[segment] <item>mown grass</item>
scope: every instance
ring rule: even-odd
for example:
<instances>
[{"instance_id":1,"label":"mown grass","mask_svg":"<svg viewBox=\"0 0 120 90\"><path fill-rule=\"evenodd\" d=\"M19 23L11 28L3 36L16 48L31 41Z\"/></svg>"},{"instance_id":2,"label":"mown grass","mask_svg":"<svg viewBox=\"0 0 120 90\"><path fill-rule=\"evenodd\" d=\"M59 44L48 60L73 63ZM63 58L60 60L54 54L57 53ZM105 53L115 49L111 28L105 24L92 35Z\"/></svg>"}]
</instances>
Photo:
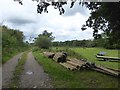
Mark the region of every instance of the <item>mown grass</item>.
<instances>
[{"instance_id":1,"label":"mown grass","mask_svg":"<svg viewBox=\"0 0 120 90\"><path fill-rule=\"evenodd\" d=\"M115 69L119 69L119 65L120 63L118 62L112 62L100 61L100 59L97 59L95 55L100 52L106 52L106 56L114 57L118 57L118 50L113 50L101 48L83 48L73 47L75 48L71 47L70 48L68 47L55 47L51 48L52 50L53 51L64 51L68 52L68 55L74 57L78 58L78 59L82 58L88 60L86 61L94 62L98 65L100 65L106 67L112 68Z\"/></svg>"},{"instance_id":2,"label":"mown grass","mask_svg":"<svg viewBox=\"0 0 120 90\"><path fill-rule=\"evenodd\" d=\"M26 52L28 51L24 52L22 56L21 57L21 58L18 63L18 65L16 67L14 73L13 71L14 77L13 75L12 81L10 85L10 88L18 88L19 86L20 80L20 76L22 72L24 69L24 65L26 61L28 52Z\"/></svg>"},{"instance_id":3,"label":"mown grass","mask_svg":"<svg viewBox=\"0 0 120 90\"><path fill-rule=\"evenodd\" d=\"M111 68L116 69L120 68L118 67L119 65L117 64L120 64L119 62L114 62L100 61L100 59L97 59L95 56L96 54L102 51L102 52L106 52L106 56L114 57L118 57L118 50L114 50L99 48L69 48L72 50L84 57L89 61L94 62L99 65L100 65Z\"/></svg>"},{"instance_id":4,"label":"mown grass","mask_svg":"<svg viewBox=\"0 0 120 90\"><path fill-rule=\"evenodd\" d=\"M39 52L41 51L34 51L33 53L38 62L42 65L46 73L48 73L51 78L52 78L54 87L57 88L118 88L118 82L117 78L112 77L107 75L102 74L95 71L84 70L82 71L70 71L59 64L51 59L46 58L42 53Z\"/></svg>"}]
</instances>

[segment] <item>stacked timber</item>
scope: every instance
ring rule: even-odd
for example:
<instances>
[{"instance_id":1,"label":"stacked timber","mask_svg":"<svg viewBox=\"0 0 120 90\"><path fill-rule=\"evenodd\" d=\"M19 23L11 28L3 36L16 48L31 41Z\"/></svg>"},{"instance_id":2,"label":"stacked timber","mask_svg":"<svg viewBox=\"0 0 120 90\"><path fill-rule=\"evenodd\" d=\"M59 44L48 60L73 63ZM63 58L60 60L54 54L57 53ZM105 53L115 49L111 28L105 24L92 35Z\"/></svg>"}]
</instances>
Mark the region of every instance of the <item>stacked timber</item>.
<instances>
[{"instance_id":1,"label":"stacked timber","mask_svg":"<svg viewBox=\"0 0 120 90\"><path fill-rule=\"evenodd\" d=\"M43 52L44 56L48 57L49 58L53 58L55 54L56 53L48 52Z\"/></svg>"},{"instance_id":2,"label":"stacked timber","mask_svg":"<svg viewBox=\"0 0 120 90\"><path fill-rule=\"evenodd\" d=\"M73 71L74 70L88 69L93 70L106 74L114 76L120 77L120 71L115 69L113 69L106 67L95 65L95 63L89 62L88 62L84 60L83 59L79 60L75 58L70 59L69 57L67 60L67 53L63 52L54 53L50 52L43 52L44 55L49 58L53 58L53 61L54 59L57 63L58 62L64 67L68 69Z\"/></svg>"},{"instance_id":3,"label":"stacked timber","mask_svg":"<svg viewBox=\"0 0 120 90\"><path fill-rule=\"evenodd\" d=\"M76 70L78 69L74 66L68 63L60 63L62 66L72 71L75 70Z\"/></svg>"},{"instance_id":4,"label":"stacked timber","mask_svg":"<svg viewBox=\"0 0 120 90\"><path fill-rule=\"evenodd\" d=\"M80 60L73 58L75 59L67 59L67 61L63 63L60 63L61 65L68 69L73 71L74 70L79 70L83 68L85 66L86 62Z\"/></svg>"},{"instance_id":5,"label":"stacked timber","mask_svg":"<svg viewBox=\"0 0 120 90\"><path fill-rule=\"evenodd\" d=\"M53 60L55 60L57 62L63 62L61 63L66 62L67 54L68 53L63 52L59 52L55 54L53 58Z\"/></svg>"},{"instance_id":6,"label":"stacked timber","mask_svg":"<svg viewBox=\"0 0 120 90\"><path fill-rule=\"evenodd\" d=\"M68 61L70 61L81 65L87 63L85 61L79 60L75 58L71 59L69 57Z\"/></svg>"},{"instance_id":7,"label":"stacked timber","mask_svg":"<svg viewBox=\"0 0 120 90\"><path fill-rule=\"evenodd\" d=\"M84 63L80 61L75 60L77 61L71 60L69 60L66 62L74 66L79 70L85 65L85 61Z\"/></svg>"},{"instance_id":8,"label":"stacked timber","mask_svg":"<svg viewBox=\"0 0 120 90\"><path fill-rule=\"evenodd\" d=\"M79 70L86 68L86 64L87 62L80 60L79 60L75 58L71 59L69 58L67 62L68 63L74 66Z\"/></svg>"}]
</instances>

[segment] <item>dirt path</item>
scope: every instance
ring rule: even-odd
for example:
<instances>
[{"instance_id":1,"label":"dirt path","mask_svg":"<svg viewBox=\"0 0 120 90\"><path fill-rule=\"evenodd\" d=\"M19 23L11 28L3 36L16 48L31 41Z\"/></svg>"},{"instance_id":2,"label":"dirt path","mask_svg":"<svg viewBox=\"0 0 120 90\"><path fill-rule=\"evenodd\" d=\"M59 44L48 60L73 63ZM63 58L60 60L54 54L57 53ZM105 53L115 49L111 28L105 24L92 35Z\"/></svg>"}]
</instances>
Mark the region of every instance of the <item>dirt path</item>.
<instances>
[{"instance_id":1,"label":"dirt path","mask_svg":"<svg viewBox=\"0 0 120 90\"><path fill-rule=\"evenodd\" d=\"M34 58L34 55L33 57L32 52L29 52L28 57L28 58L24 67L24 70L22 74L21 78L20 82L21 81L20 87L23 88L49 88L53 87L51 83L51 81L48 75L46 73L45 74L43 69Z\"/></svg>"},{"instance_id":2,"label":"dirt path","mask_svg":"<svg viewBox=\"0 0 120 90\"><path fill-rule=\"evenodd\" d=\"M15 56L4 64L2 66L2 87L5 88L9 87L9 85L11 82L12 76L13 78L13 73L17 64L18 64L18 59L21 57L22 53L19 54Z\"/></svg>"}]
</instances>

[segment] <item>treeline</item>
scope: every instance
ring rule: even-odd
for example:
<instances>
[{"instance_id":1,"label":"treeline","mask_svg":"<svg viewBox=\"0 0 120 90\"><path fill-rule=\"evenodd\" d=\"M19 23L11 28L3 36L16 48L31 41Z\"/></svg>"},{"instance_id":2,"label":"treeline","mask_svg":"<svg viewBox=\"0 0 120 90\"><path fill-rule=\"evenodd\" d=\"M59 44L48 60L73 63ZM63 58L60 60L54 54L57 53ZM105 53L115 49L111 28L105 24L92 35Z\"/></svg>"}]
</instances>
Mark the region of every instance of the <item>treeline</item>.
<instances>
[{"instance_id":1,"label":"treeline","mask_svg":"<svg viewBox=\"0 0 120 90\"><path fill-rule=\"evenodd\" d=\"M18 30L10 29L5 26L1 26L2 32L2 57L3 63L8 59L9 59L10 56L12 56L12 54L15 54L22 51L26 50L28 48L28 44L24 42L24 38L25 38L23 34L24 33Z\"/></svg>"},{"instance_id":2,"label":"treeline","mask_svg":"<svg viewBox=\"0 0 120 90\"><path fill-rule=\"evenodd\" d=\"M100 39L86 40L74 40L61 42L56 41L58 42L53 42L53 46L63 46L76 47L101 47L109 49L120 49L120 45L118 44L114 44L111 42L108 41L110 40L103 38L98 38Z\"/></svg>"},{"instance_id":3,"label":"treeline","mask_svg":"<svg viewBox=\"0 0 120 90\"><path fill-rule=\"evenodd\" d=\"M57 41L55 41L57 42L53 41L55 37L53 35L52 37L52 32L50 33L46 30L45 29L41 35L40 33L36 39L35 37L34 44L35 45L39 47L39 48L43 48L47 49L52 46L56 46L54 47L59 46L64 47L68 46L69 47L102 47L108 49L120 49L120 42L117 43L114 41L109 40L111 39L110 35L109 37L104 33L96 35L98 36L93 38L95 39L91 40L74 40L61 42Z\"/></svg>"}]
</instances>

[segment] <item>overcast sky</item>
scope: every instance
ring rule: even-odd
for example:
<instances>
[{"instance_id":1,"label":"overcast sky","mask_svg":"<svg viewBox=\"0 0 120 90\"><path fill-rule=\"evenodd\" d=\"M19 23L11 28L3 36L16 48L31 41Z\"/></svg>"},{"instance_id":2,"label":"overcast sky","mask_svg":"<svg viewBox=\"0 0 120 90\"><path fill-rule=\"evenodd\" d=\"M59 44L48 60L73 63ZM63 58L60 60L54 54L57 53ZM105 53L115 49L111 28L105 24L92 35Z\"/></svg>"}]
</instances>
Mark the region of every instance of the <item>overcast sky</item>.
<instances>
[{"instance_id":1,"label":"overcast sky","mask_svg":"<svg viewBox=\"0 0 120 90\"><path fill-rule=\"evenodd\" d=\"M58 41L75 40L91 39L93 38L92 36L93 30L89 28L87 30L83 31L82 32L81 27L84 23L85 25L85 21L88 19L90 11L84 7L80 6L76 3L76 4L72 9L68 8L70 7L70 4L64 6L64 7L66 11L64 15L59 15L59 11L55 9L51 5L48 9L48 12L50 13L37 14L37 6L36 8L37 2L33 2L32 0L23 0L23 5L18 4L18 2L14 2L13 0L0 0L0 21L1 23L4 19L4 25L5 25L9 27L14 29L18 29L21 31L23 31L27 41L30 36L32 37L36 37L39 34L46 30L53 33L53 36L55 36L55 40L53 41Z\"/></svg>"}]
</instances>

